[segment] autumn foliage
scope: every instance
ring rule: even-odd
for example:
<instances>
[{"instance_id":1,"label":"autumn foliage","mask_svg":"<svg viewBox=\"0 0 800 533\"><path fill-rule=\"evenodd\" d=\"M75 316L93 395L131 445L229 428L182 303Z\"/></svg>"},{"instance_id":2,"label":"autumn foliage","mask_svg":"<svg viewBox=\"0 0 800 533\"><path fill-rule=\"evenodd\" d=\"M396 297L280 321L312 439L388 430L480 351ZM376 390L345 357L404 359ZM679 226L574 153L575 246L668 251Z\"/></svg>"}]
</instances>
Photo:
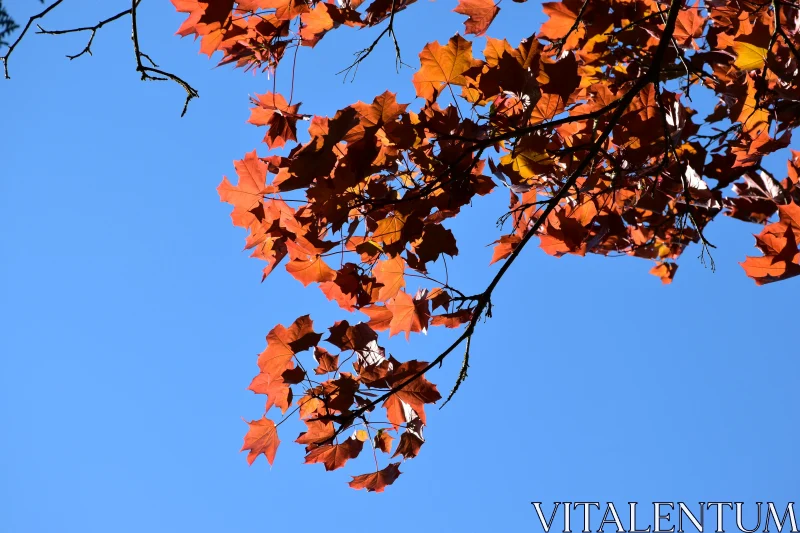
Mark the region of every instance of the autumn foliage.
<instances>
[{"instance_id":1,"label":"autumn foliage","mask_svg":"<svg viewBox=\"0 0 800 533\"><path fill-rule=\"evenodd\" d=\"M491 313L491 294L512 262L531 240L549 255L631 255L652 261L652 273L668 284L676 274L678 258L695 242L708 262L712 246L702 231L719 213L765 226L756 238L759 254L742 261L743 271L760 285L800 275L800 152L790 152L786 177L774 177L762 164L765 158L789 147L792 131L800 122L800 6L789 1L708 0L689 5L680 0L571 0L518 6L514 9L544 10L547 21L520 44L489 36L500 7L491 0L460 0L453 11L464 18L464 34L424 46L412 82L418 99L400 103L390 90L342 109L312 114L284 94L269 92L254 97L250 122L265 130L263 155L252 151L235 163L236 179L222 179L219 197L233 206L232 223L247 230L246 248L264 263L264 278L281 265L304 286L314 285L350 316L333 324L315 325L308 315L270 330L250 390L266 396L265 416L252 421L244 442L250 464L262 453L272 465L279 445L280 424L290 416L300 417L306 430L293 440L306 448L306 463L322 463L327 471L340 468L367 449L375 451L375 470L352 478L351 487L380 493L400 475L400 461L416 457L425 441L426 408L442 399L440 391L424 374L457 349L465 356L454 392L466 376L470 340L480 320ZM199 38L201 51L238 67L275 72L294 46L312 47L338 27L384 27L377 40L395 41L394 15L415 9L414 0L357 0L338 2L279 0L171 0L187 17L178 33ZM506 195L510 204L490 262L498 264L483 287L463 292L431 272L458 254L458 242L448 226L478 195ZM436 326L460 330L452 345L429 362L396 359L381 348L381 337L419 333ZM691 96L713 97L717 104L708 109L695 108ZM298 144L298 127L311 139ZM302 202L288 204L286 194ZM356 58L364 61L371 47Z\"/></svg>"}]
</instances>

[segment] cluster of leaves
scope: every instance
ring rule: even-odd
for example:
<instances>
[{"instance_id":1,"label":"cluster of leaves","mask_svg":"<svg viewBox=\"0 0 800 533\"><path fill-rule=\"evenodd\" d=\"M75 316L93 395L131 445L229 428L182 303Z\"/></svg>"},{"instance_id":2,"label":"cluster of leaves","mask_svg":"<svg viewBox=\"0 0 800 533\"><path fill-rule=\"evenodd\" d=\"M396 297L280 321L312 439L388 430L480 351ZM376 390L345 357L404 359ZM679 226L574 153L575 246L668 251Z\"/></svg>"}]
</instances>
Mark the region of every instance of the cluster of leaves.
<instances>
[{"instance_id":1,"label":"cluster of leaves","mask_svg":"<svg viewBox=\"0 0 800 533\"><path fill-rule=\"evenodd\" d=\"M789 1L709 0L686 6L682 0L565 0L543 4L547 20L537 32L517 45L487 36L480 58L472 51L475 41L458 34L445 43L431 42L422 49L412 81L421 105L413 111L387 91L368 103L358 102L325 117L300 114L300 106L272 91L254 98L250 123L267 128L264 141L270 149L292 147L285 155L258 156L254 150L236 163L237 183L224 179L219 188L221 199L233 205L232 222L248 231L246 248L266 263L264 278L280 264L303 285L315 285L340 308L364 317L331 325L324 342L307 315L270 331L251 390L267 396L266 410L297 413L308 428L295 441L306 446L306 460L335 470L359 454L367 440L376 451L408 459L417 455L424 440L425 406L442 398L424 374L465 342L467 351L454 392L466 376L470 339L480 318L491 315L491 292L527 243L535 237L548 255L625 254L653 260L652 273L668 284L676 273L676 261L692 243L700 243L703 258L711 246L702 230L719 214L766 225L756 241L763 255L742 262L746 274L761 285L800 274L800 153L792 152L787 177L779 181L761 165L765 157L787 147L800 118L800 6ZM178 33L199 36L203 53L223 52L222 63L275 70L290 46L313 46L328 32L342 25L360 27L387 24L380 37L394 37L393 18L415 0L387 0L330 2L283 0L172 0L178 10L190 14ZM509 195L509 210L501 219L507 229L494 244L493 261L502 265L483 291L464 292L431 276L432 266L458 254L457 240L446 225L476 198L499 190ZM397 361L379 346L379 334L420 333L434 326L463 329L453 344L431 362ZM244 444L250 462L263 453L271 465L278 445L278 424L265 416L252 422ZM454 11L467 16L464 34L484 35L500 10L491 0L461 0ZM375 452L376 472L354 477L351 486L380 492L397 478L399 462L381 467ZM704 114L692 107L691 88L716 95L718 103ZM298 143L297 127L307 123L308 142ZM300 354L309 349L314 363L303 363ZM290 207L286 194L305 196ZM410 277L425 286L411 288Z\"/></svg>"}]
</instances>

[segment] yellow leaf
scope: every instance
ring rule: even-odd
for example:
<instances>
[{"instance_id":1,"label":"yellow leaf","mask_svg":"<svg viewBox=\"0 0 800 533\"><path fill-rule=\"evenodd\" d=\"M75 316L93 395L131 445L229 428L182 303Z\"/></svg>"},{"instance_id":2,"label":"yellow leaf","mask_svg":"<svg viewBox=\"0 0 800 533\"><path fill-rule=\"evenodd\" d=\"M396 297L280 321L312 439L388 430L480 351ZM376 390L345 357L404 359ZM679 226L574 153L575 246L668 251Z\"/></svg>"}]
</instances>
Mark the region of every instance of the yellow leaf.
<instances>
[{"instance_id":1,"label":"yellow leaf","mask_svg":"<svg viewBox=\"0 0 800 533\"><path fill-rule=\"evenodd\" d=\"M737 56L735 66L741 70L754 70L763 68L766 62L768 50L749 43L737 41L733 43L733 49Z\"/></svg>"},{"instance_id":2,"label":"yellow leaf","mask_svg":"<svg viewBox=\"0 0 800 533\"><path fill-rule=\"evenodd\" d=\"M360 429L355 432L355 436L359 441L364 442L368 439L368 432L362 429Z\"/></svg>"},{"instance_id":3,"label":"yellow leaf","mask_svg":"<svg viewBox=\"0 0 800 533\"><path fill-rule=\"evenodd\" d=\"M545 153L539 153L532 151L521 151L515 154L511 153L507 154L500 159L501 164L511 164L514 171L518 172L522 178L527 179L537 176L537 164L548 161L550 157Z\"/></svg>"}]
</instances>

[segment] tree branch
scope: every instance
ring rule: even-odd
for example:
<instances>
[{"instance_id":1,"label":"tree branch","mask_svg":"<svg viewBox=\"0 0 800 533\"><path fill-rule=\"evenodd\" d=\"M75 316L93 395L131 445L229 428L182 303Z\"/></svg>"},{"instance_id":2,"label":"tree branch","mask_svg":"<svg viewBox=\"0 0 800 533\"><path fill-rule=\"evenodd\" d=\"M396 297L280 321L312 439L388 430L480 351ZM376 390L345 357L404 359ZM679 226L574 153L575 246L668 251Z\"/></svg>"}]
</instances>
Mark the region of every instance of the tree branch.
<instances>
[{"instance_id":1,"label":"tree branch","mask_svg":"<svg viewBox=\"0 0 800 533\"><path fill-rule=\"evenodd\" d=\"M72 60L77 58L87 53L92 56L91 47L92 43L97 31L105 25L132 13L133 7L118 13L106 19L99 22L95 26L91 26L62 30L45 30L42 26L37 24L38 31L35 33L40 34L59 35L87 31L91 32L90 37L87 44L83 50L77 54L73 55L67 55L66 57ZM134 6L138 6L141 0L136 0Z\"/></svg>"},{"instance_id":2,"label":"tree branch","mask_svg":"<svg viewBox=\"0 0 800 533\"><path fill-rule=\"evenodd\" d=\"M540 216L531 225L518 245L504 262L483 293L478 297L477 304L473 311L473 315L465 330L453 343L426 366L382 395L372 400L343 418L334 436L338 435L366 412L400 391L438 365L464 341L471 338L480 319L490 307L492 294L508 270L534 236L538 234L540 228L557 207L577 181L585 172L611 135L614 128L635 97L650 83L658 84L666 48L670 46L677 19L683 0L671 0L668 18L663 34L650 66L644 76L639 78L620 100L607 124L588 152L550 200Z\"/></svg>"},{"instance_id":3,"label":"tree branch","mask_svg":"<svg viewBox=\"0 0 800 533\"><path fill-rule=\"evenodd\" d=\"M4 75L6 79L10 79L8 67L8 62L10 55L25 35L34 21L42 18L53 9L63 2L63 0L56 0L42 11L39 13L30 17L27 23L22 31L15 41L9 46L4 56L0 57L0 59L3 63L4 67Z\"/></svg>"},{"instance_id":4,"label":"tree branch","mask_svg":"<svg viewBox=\"0 0 800 533\"><path fill-rule=\"evenodd\" d=\"M159 69L149 56L141 51L138 38L137 15L137 7L140 0L131 0L131 6L130 11L132 26L132 33L131 37L133 45L136 63L136 70L141 73L141 79L151 81L165 81L169 80L174 82L181 86L187 93L186 99L182 110L181 117L185 115L190 101L194 98L199 98L199 93L183 79L169 72ZM148 67L143 64L143 59L146 59L153 67Z\"/></svg>"}]
</instances>

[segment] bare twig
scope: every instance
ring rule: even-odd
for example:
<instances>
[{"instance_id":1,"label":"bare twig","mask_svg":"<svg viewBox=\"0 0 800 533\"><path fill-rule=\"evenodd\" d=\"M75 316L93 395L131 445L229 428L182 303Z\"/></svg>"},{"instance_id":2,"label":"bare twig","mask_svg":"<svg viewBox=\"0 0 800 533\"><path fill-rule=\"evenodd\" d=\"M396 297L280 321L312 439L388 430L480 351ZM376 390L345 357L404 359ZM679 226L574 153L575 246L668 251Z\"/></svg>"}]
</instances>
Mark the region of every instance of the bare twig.
<instances>
[{"instance_id":1,"label":"bare twig","mask_svg":"<svg viewBox=\"0 0 800 533\"><path fill-rule=\"evenodd\" d=\"M89 40L83 50L74 55L67 55L66 57L72 60L86 54L92 55L91 47L97 31L107 24L115 21L123 17L132 13L133 8L129 8L95 24L97 25L63 30L45 30L42 26L37 24L38 29L37 34L59 35L80 32L90 32ZM141 0L136 0L135 4L137 7Z\"/></svg>"},{"instance_id":2,"label":"bare twig","mask_svg":"<svg viewBox=\"0 0 800 533\"><path fill-rule=\"evenodd\" d=\"M353 81L360 65L372 52L385 35L389 35L392 38L395 50L396 68L398 72L402 65L410 66L404 63L401 58L401 51L394 27L394 18L396 10L395 0L392 0L390 15L388 25L368 47L355 53L356 58L352 64L336 74L344 74L343 81L346 81L348 76L352 72L351 82Z\"/></svg>"},{"instance_id":3,"label":"bare twig","mask_svg":"<svg viewBox=\"0 0 800 533\"><path fill-rule=\"evenodd\" d=\"M6 79L10 79L8 67L8 62L10 55L25 35L34 21L42 18L53 9L63 2L63 0L56 0L42 11L39 13L30 17L27 23L17 38L8 48L5 55L0 58L2 60L4 67L4 75Z\"/></svg>"},{"instance_id":4,"label":"bare twig","mask_svg":"<svg viewBox=\"0 0 800 533\"><path fill-rule=\"evenodd\" d=\"M169 80L175 82L185 90L187 94L181 115L183 117L186 113L190 101L194 98L198 98L199 94L194 88L181 78L169 72L159 69L157 64L146 54L141 51L138 38L137 17L137 7L140 0L131 0L131 6L130 11L132 26L132 38L136 64L136 70L141 73L141 80L158 81L165 81ZM143 59L147 60L153 67L148 67L143 64Z\"/></svg>"}]
</instances>

